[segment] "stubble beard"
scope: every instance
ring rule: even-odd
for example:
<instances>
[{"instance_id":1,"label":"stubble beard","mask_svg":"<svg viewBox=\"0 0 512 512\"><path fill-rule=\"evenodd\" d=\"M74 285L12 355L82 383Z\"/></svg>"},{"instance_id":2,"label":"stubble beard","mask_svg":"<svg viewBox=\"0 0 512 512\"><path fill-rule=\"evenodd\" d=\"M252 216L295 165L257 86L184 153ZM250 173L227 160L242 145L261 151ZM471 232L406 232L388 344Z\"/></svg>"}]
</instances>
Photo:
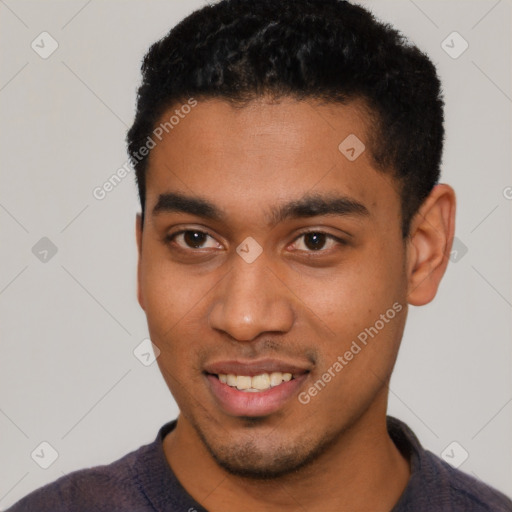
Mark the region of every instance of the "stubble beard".
<instances>
[{"instance_id":1,"label":"stubble beard","mask_svg":"<svg viewBox=\"0 0 512 512\"><path fill-rule=\"evenodd\" d=\"M325 453L335 442L340 433L325 433L318 438L300 436L298 443L290 440L285 444L264 443L265 446L258 445L258 435L266 438L267 434L258 434L256 426L266 419L262 418L243 418L249 435L242 440L233 439L222 442L211 441L202 428L194 421L192 425L206 449L218 465L231 475L253 480L275 480L294 475L311 465ZM251 436L250 431L252 427L255 433Z\"/></svg>"}]
</instances>

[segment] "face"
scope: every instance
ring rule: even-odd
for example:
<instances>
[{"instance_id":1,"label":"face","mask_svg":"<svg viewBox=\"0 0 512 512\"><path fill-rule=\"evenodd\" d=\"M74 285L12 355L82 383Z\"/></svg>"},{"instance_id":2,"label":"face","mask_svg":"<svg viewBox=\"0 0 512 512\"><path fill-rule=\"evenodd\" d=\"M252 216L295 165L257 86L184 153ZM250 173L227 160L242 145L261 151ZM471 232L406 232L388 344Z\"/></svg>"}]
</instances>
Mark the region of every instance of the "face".
<instances>
[{"instance_id":1,"label":"face","mask_svg":"<svg viewBox=\"0 0 512 512\"><path fill-rule=\"evenodd\" d=\"M407 286L405 245L401 235L400 199L394 179L374 168L368 147L354 160L360 146L340 152L338 145L353 133L364 143L368 133L366 112L357 105L319 105L313 102L284 99L274 104L260 98L241 108L220 100L202 100L152 149L146 180L147 193L144 226L140 233L139 301L146 313L152 342L160 349L158 365L180 409L179 428L202 445L219 464L230 472L254 477L283 475L318 458L364 416L385 413L386 386L394 364L405 323Z\"/></svg>"}]
</instances>

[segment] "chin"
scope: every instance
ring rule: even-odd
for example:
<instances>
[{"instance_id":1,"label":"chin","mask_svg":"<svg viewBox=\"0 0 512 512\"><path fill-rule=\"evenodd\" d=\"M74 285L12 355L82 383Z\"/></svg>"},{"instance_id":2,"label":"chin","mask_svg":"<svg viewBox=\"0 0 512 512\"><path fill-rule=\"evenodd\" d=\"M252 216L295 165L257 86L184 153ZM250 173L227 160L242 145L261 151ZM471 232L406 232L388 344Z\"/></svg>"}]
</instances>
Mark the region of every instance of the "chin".
<instances>
[{"instance_id":1,"label":"chin","mask_svg":"<svg viewBox=\"0 0 512 512\"><path fill-rule=\"evenodd\" d=\"M291 475L310 465L326 451L335 439L328 437L315 439L301 435L297 441L289 437L280 442L276 437L272 438L272 434L259 436L254 434L244 441L233 442L226 444L217 438L215 443L207 439L202 432L198 432L205 447L219 466L232 475L250 479L265 480L270 480Z\"/></svg>"}]
</instances>

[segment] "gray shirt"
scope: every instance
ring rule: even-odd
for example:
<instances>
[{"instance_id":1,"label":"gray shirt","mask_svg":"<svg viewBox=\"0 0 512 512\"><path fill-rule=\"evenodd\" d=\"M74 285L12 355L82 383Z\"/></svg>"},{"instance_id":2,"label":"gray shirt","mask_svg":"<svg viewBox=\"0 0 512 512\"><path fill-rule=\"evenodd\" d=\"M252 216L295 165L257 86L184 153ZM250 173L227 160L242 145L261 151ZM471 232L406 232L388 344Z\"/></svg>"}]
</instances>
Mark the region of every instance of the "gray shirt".
<instances>
[{"instance_id":1,"label":"gray shirt","mask_svg":"<svg viewBox=\"0 0 512 512\"><path fill-rule=\"evenodd\" d=\"M208 512L195 501L180 484L167 462L164 454L162 442L166 434L175 428L176 419L161 428L154 442L141 447L110 464L77 471L69 474L33 492L11 507L8 512ZM388 430L391 437L404 456L411 461L411 476L405 491L391 512L512 512L512 501L494 489L449 465L432 453L423 449L413 432L404 423L388 416Z\"/></svg>"}]
</instances>

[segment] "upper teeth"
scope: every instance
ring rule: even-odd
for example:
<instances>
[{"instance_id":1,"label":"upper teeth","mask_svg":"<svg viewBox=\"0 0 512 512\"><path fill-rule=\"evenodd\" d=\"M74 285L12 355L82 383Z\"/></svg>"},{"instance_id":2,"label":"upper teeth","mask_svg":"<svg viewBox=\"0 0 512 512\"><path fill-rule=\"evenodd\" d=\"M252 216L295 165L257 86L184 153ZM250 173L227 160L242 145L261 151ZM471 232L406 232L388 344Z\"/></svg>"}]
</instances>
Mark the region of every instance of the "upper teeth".
<instances>
[{"instance_id":1,"label":"upper teeth","mask_svg":"<svg viewBox=\"0 0 512 512\"><path fill-rule=\"evenodd\" d=\"M271 373L265 373L251 377L251 376L228 374L219 374L218 377L220 381L232 387L235 387L240 390L247 391L256 391L265 390L291 380L292 378L292 373L273 372Z\"/></svg>"}]
</instances>

